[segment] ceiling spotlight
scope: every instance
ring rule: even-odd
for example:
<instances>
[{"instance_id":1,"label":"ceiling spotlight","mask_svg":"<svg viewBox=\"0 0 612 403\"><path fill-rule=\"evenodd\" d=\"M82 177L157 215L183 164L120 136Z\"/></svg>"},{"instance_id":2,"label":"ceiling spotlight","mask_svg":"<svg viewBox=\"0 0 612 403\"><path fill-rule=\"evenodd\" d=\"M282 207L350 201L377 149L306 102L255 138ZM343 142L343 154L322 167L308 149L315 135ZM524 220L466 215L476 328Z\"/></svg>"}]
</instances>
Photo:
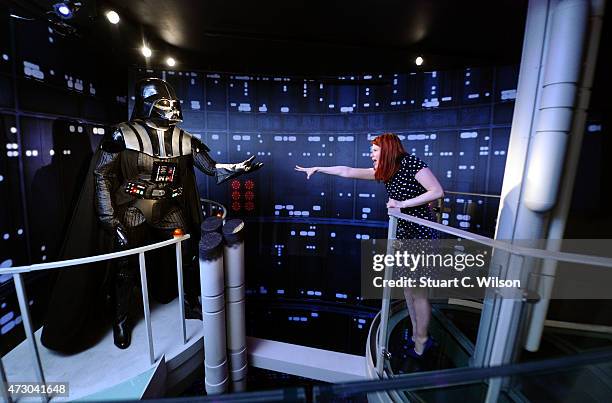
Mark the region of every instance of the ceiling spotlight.
<instances>
[{"instance_id":1,"label":"ceiling spotlight","mask_svg":"<svg viewBox=\"0 0 612 403\"><path fill-rule=\"evenodd\" d=\"M63 19L69 19L73 17L74 13L76 13L81 6L82 6L82 2L78 1L67 1L63 2L59 2L53 5L53 9L56 15Z\"/></svg>"},{"instance_id":2,"label":"ceiling spotlight","mask_svg":"<svg viewBox=\"0 0 612 403\"><path fill-rule=\"evenodd\" d=\"M141 49L141 51L144 57L148 58L152 55L152 51L148 46L144 45L143 45Z\"/></svg>"},{"instance_id":3,"label":"ceiling spotlight","mask_svg":"<svg viewBox=\"0 0 612 403\"><path fill-rule=\"evenodd\" d=\"M418 66L422 65L424 61L424 59L420 56L418 56L415 60L415 64Z\"/></svg>"},{"instance_id":4,"label":"ceiling spotlight","mask_svg":"<svg viewBox=\"0 0 612 403\"><path fill-rule=\"evenodd\" d=\"M166 60L166 64L171 67L175 66L176 64L176 60L174 58L170 57L169 56Z\"/></svg>"},{"instance_id":5,"label":"ceiling spotlight","mask_svg":"<svg viewBox=\"0 0 612 403\"><path fill-rule=\"evenodd\" d=\"M120 20L118 13L113 10L109 10L105 14L108 20L111 24L117 24Z\"/></svg>"}]
</instances>

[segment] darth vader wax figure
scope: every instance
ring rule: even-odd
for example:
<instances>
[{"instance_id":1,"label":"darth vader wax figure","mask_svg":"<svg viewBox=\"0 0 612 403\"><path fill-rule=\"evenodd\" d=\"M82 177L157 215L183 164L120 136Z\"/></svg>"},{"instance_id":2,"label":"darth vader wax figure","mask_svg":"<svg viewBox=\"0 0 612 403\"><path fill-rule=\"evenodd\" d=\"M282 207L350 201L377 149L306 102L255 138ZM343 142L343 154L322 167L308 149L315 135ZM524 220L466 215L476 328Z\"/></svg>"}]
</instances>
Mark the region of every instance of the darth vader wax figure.
<instances>
[{"instance_id":1,"label":"darth vader wax figure","mask_svg":"<svg viewBox=\"0 0 612 403\"><path fill-rule=\"evenodd\" d=\"M198 139L176 126L183 119L180 104L172 87L162 79L148 78L136 83L135 104L130 120L117 125L113 131L107 134L93 158L63 246L62 259L77 258L133 248L149 243L171 238L176 228L191 234L191 239L182 243L187 317L201 318L201 309L198 302L199 284L197 246L202 215L193 166L216 179L218 184L244 173L252 172L262 166L251 158L237 164L219 164L208 155L209 148ZM113 335L116 346L123 349L130 345L139 280L138 255L133 255L128 258L60 270L52 294L41 337L42 344L53 350L70 353L81 351L95 343L101 332L102 315L111 310L113 318ZM153 267L146 265L151 295L160 302L167 303L176 297L176 269L172 247L146 253L148 258L156 253Z\"/></svg>"}]
</instances>

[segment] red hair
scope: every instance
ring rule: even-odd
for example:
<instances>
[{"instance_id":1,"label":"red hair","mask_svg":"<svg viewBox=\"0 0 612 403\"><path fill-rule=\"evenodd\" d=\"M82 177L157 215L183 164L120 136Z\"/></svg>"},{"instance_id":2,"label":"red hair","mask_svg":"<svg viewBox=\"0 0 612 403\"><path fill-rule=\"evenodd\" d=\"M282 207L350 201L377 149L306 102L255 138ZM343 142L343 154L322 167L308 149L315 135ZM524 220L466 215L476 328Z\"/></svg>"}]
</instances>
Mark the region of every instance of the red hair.
<instances>
[{"instance_id":1,"label":"red hair","mask_svg":"<svg viewBox=\"0 0 612 403\"><path fill-rule=\"evenodd\" d=\"M372 144L380 147L380 155L377 168L375 171L375 180L386 182L389 181L399 168L402 158L407 154L398 136L392 133L385 133L378 136L371 141Z\"/></svg>"}]
</instances>

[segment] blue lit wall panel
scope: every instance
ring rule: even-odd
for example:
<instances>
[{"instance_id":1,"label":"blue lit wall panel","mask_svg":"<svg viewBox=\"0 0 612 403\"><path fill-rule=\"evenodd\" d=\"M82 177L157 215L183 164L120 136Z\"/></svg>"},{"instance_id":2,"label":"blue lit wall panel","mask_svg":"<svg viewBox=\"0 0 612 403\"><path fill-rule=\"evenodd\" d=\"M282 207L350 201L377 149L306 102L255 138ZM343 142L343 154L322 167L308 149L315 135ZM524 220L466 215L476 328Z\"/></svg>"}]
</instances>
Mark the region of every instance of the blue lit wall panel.
<instances>
[{"instance_id":1,"label":"blue lit wall panel","mask_svg":"<svg viewBox=\"0 0 612 403\"><path fill-rule=\"evenodd\" d=\"M127 90L120 85L124 78L101 70L99 49L85 44L80 38L56 36L42 20L30 21L10 19L4 11L0 16L0 146L0 190L3 202L0 218L0 264L4 267L24 265L57 259L64 232L93 149L97 147L110 122L114 123L127 117L126 102ZM0 330L2 353L7 352L24 338L11 276L0 275L0 317L4 318ZM52 278L47 272L24 276L34 325L38 326L43 316Z\"/></svg>"},{"instance_id":2,"label":"blue lit wall panel","mask_svg":"<svg viewBox=\"0 0 612 403\"><path fill-rule=\"evenodd\" d=\"M98 126L89 126L72 120L25 117L21 119L22 148L23 162L26 187L26 201L30 225L30 236L31 256L34 263L56 258L62 241L65 228L73 210L79 190L82 185L83 177L92 155L92 141L95 148L101 136L93 133L93 127L98 131Z\"/></svg>"},{"instance_id":3,"label":"blue lit wall panel","mask_svg":"<svg viewBox=\"0 0 612 403\"><path fill-rule=\"evenodd\" d=\"M14 103L14 99L13 84L11 79L8 75L0 74L0 107L4 107L9 108L13 107Z\"/></svg>"},{"instance_id":4,"label":"blue lit wall panel","mask_svg":"<svg viewBox=\"0 0 612 403\"><path fill-rule=\"evenodd\" d=\"M9 18L8 14L3 12L4 13L0 13L0 73L11 74L11 66L10 62L11 50L11 37L9 27Z\"/></svg>"},{"instance_id":5,"label":"blue lit wall panel","mask_svg":"<svg viewBox=\"0 0 612 403\"><path fill-rule=\"evenodd\" d=\"M514 100L512 83L516 81L516 68L495 68L457 71L311 78L258 76L209 73L131 72L134 78L152 75L169 79L177 89L186 118L183 127L201 135L217 161L240 161L254 154L265 166L253 175L218 186L214 179L198 174L200 195L225 203L231 215L243 217L248 221L247 252L247 286L249 294L273 300L317 300L359 304L359 241L363 239L386 236L386 193L383 184L372 181L357 181L317 173L307 181L305 175L294 171L294 166L320 166L343 165L368 168L372 166L369 152L371 138L388 130L399 135L407 151L423 159L437 176L447 192L439 216L444 224L488 235L493 234L504 168ZM254 183L250 210L245 196L247 180ZM496 82L504 82L504 95L496 96ZM305 324L292 319L286 325L294 329ZM205 99L204 105L191 101Z\"/></svg>"},{"instance_id":6,"label":"blue lit wall panel","mask_svg":"<svg viewBox=\"0 0 612 403\"><path fill-rule=\"evenodd\" d=\"M9 16L5 13L0 13L0 107L9 107L7 108L13 107L14 97L12 77L11 54L11 46L9 30Z\"/></svg>"},{"instance_id":7,"label":"blue lit wall panel","mask_svg":"<svg viewBox=\"0 0 612 403\"><path fill-rule=\"evenodd\" d=\"M491 139L491 145L488 151L489 164L488 177L488 186L487 191L493 194L500 194L503 182L504 169L507 156L508 145L510 134L510 130L509 126L504 128L496 128L492 130Z\"/></svg>"},{"instance_id":8,"label":"blue lit wall panel","mask_svg":"<svg viewBox=\"0 0 612 403\"><path fill-rule=\"evenodd\" d=\"M25 220L21 195L21 187L20 178L18 137L17 133L15 116L6 114L0 114L0 145L1 149L0 160L0 191L3 207L0 213L0 263L5 267L27 264L28 260ZM2 281L8 281L8 278L1 277Z\"/></svg>"},{"instance_id":9,"label":"blue lit wall panel","mask_svg":"<svg viewBox=\"0 0 612 403\"><path fill-rule=\"evenodd\" d=\"M517 69L512 66L497 68L475 68L458 71L314 78L260 76L194 72L168 72L137 70L130 74L134 79L146 76L165 77L177 88L186 118L183 127L193 132L205 132L215 158L221 161L238 161L255 154L266 167L253 177L256 183L255 211L246 211L243 194L233 196L229 185L218 187L210 177L199 190L207 189L208 196L238 207L233 213L252 217L285 218L307 217L336 220L343 225L357 225L360 221L381 226L386 219L384 207L386 196L383 185L374 182L356 181L316 174L308 181L293 170L294 165L342 165L370 167L369 142L372 136L391 130L402 137L406 149L425 160L448 192L484 193L481 209L499 194L512 115ZM454 198L444 206L444 210L466 210ZM492 235L494 224L482 222L478 231ZM497 83L504 86L504 95L498 93Z\"/></svg>"}]
</instances>

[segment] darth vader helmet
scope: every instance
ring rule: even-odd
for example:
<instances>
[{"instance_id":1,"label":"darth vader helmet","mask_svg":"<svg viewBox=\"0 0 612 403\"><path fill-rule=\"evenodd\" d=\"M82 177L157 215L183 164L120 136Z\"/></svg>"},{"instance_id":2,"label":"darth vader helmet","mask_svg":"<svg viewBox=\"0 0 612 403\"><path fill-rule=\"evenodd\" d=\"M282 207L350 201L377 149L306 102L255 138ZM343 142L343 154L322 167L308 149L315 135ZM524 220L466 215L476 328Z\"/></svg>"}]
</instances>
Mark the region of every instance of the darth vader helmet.
<instances>
[{"instance_id":1,"label":"darth vader helmet","mask_svg":"<svg viewBox=\"0 0 612 403\"><path fill-rule=\"evenodd\" d=\"M135 103L131 119L137 119L150 120L159 124L174 124L182 122L183 118L180 103L173 88L164 80L157 78L147 78L141 80L136 83L135 92Z\"/></svg>"}]
</instances>

